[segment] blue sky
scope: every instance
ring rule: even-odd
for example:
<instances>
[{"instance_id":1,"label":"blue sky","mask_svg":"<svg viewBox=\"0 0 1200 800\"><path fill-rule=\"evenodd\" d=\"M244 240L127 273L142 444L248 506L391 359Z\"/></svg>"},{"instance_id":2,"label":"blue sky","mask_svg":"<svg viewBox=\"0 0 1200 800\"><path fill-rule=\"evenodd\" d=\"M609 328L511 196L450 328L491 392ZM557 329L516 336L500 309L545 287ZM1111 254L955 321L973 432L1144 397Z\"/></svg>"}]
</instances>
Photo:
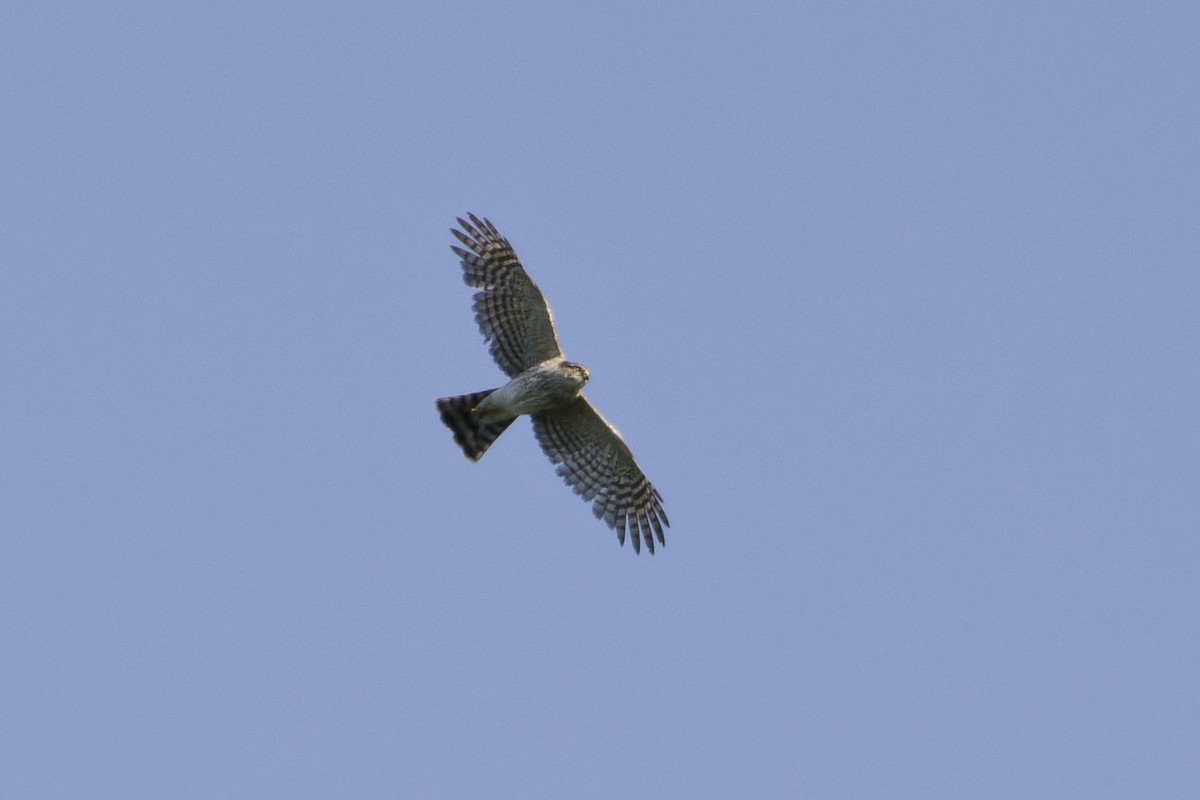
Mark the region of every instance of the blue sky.
<instances>
[{"instance_id":1,"label":"blue sky","mask_svg":"<svg viewBox=\"0 0 1200 800\"><path fill-rule=\"evenodd\" d=\"M0 636L0 795L13 798L470 797L1183 797L1200 795L1200 361L1200 178L1197 7L1190 3L563 4L15 3L0 26L0 376ZM468 210L495 220L552 303L567 356L591 368L590 399L619 426L664 498L673 526L659 554L634 556L557 479L522 420L475 466L462 457L434 413L433 398L500 385L473 320L447 229Z\"/></svg>"}]
</instances>

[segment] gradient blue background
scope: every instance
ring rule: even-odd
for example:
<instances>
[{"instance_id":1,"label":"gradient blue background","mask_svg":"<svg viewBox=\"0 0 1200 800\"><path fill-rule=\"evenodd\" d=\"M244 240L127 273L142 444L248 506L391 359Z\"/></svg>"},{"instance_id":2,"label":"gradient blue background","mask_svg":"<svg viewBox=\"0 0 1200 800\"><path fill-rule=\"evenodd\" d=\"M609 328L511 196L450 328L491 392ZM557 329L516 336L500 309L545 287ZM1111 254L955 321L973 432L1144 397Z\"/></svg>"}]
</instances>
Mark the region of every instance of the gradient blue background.
<instances>
[{"instance_id":1,"label":"gradient blue background","mask_svg":"<svg viewBox=\"0 0 1200 800\"><path fill-rule=\"evenodd\" d=\"M1096 798L1200 797L1200 65L1196 3L602 3L7 3L0 28L0 382L0 796L7 798L519 797ZM635 557L561 483L520 421L477 466L462 458L434 412L433 398L500 384L474 323L447 229L468 210L494 219L552 302L567 355L591 367L590 397L621 429L664 496L674 527L658 555Z\"/></svg>"}]
</instances>

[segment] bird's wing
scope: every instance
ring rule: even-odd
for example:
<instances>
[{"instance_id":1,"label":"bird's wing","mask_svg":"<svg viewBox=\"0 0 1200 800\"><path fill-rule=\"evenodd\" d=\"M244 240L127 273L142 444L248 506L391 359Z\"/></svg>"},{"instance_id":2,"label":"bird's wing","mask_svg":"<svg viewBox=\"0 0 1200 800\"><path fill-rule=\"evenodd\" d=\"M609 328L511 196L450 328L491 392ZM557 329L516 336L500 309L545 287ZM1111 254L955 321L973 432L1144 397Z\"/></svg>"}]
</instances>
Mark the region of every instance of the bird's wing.
<instances>
[{"instance_id":1,"label":"bird's wing","mask_svg":"<svg viewBox=\"0 0 1200 800\"><path fill-rule=\"evenodd\" d=\"M650 552L654 552L655 540L665 545L664 528L670 525L663 508L661 496L645 476L617 430L581 395L565 407L531 415L536 438L550 460L557 465L557 472L584 500L592 501L593 513L616 531L620 542L624 545L626 528L632 536L633 548L639 553L643 538Z\"/></svg>"},{"instance_id":2,"label":"bird's wing","mask_svg":"<svg viewBox=\"0 0 1200 800\"><path fill-rule=\"evenodd\" d=\"M452 233L467 249L452 246L452 250L460 257L465 283L479 290L474 297L475 318L497 364L511 378L530 367L561 354L550 309L541 292L525 271L509 243L489 220L469 214L469 222L458 217L458 223L462 230L451 229Z\"/></svg>"}]
</instances>

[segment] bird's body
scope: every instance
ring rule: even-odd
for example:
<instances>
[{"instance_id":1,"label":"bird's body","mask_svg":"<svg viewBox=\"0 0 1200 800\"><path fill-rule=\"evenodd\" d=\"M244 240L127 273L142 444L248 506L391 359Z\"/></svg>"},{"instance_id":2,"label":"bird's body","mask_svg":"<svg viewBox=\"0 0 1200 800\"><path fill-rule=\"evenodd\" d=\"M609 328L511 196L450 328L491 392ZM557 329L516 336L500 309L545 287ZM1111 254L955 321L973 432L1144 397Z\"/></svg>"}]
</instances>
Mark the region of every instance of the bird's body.
<instances>
[{"instance_id":1,"label":"bird's body","mask_svg":"<svg viewBox=\"0 0 1200 800\"><path fill-rule=\"evenodd\" d=\"M486 397L476 408L480 421L497 421L561 407L578 397L591 374L585 368L559 357L535 365L520 373L505 385Z\"/></svg>"},{"instance_id":2,"label":"bird's body","mask_svg":"<svg viewBox=\"0 0 1200 800\"><path fill-rule=\"evenodd\" d=\"M476 462L519 415L530 415L538 442L573 491L593 503L593 513L615 529L622 544L628 529L637 552L644 538L652 554L655 542L665 543L663 528L669 525L658 491L647 480L618 432L594 409L581 392L591 375L586 367L563 358L549 308L538 288L525 272L511 246L490 222L469 214L470 223L458 218L462 231L452 230L453 235L469 249L452 248L461 259L465 282L478 290L474 300L475 316L495 360L511 381L496 389L439 399L436 404L442 419L467 457Z\"/></svg>"},{"instance_id":3,"label":"bird's body","mask_svg":"<svg viewBox=\"0 0 1200 800\"><path fill-rule=\"evenodd\" d=\"M443 421L455 434L456 441L472 461L478 461L499 435L518 417L561 408L576 400L589 377L587 369L581 365L571 363L559 356L525 369L501 388L439 399L436 404Z\"/></svg>"}]
</instances>

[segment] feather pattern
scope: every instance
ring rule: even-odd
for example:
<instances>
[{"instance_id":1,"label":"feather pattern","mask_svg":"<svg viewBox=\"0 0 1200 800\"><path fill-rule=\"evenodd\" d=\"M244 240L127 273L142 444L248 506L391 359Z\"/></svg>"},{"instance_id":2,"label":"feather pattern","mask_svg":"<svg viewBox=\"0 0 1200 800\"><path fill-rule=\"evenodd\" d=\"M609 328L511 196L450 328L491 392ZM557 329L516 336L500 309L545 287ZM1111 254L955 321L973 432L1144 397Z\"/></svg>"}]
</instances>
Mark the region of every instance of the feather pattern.
<instances>
[{"instance_id":1,"label":"feather pattern","mask_svg":"<svg viewBox=\"0 0 1200 800\"><path fill-rule=\"evenodd\" d=\"M643 540L653 555L656 541L665 545L664 528L670 524L662 505L662 497L645 476L617 430L581 395L568 405L531 415L535 436L551 462L557 464L556 471L572 489L586 501L592 501L593 514L615 530L622 545L628 532L635 552L640 552Z\"/></svg>"},{"instance_id":2,"label":"feather pattern","mask_svg":"<svg viewBox=\"0 0 1200 800\"><path fill-rule=\"evenodd\" d=\"M540 290L524 270L513 248L490 221L469 214L469 221L457 218L462 231L451 229L451 233L467 248L451 247L460 258L465 284L480 290L474 296L473 307L476 321L498 366L511 378L531 367L561 354L550 310Z\"/></svg>"}]
</instances>

